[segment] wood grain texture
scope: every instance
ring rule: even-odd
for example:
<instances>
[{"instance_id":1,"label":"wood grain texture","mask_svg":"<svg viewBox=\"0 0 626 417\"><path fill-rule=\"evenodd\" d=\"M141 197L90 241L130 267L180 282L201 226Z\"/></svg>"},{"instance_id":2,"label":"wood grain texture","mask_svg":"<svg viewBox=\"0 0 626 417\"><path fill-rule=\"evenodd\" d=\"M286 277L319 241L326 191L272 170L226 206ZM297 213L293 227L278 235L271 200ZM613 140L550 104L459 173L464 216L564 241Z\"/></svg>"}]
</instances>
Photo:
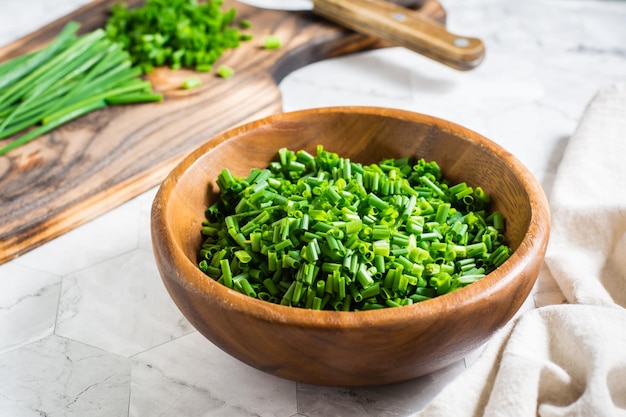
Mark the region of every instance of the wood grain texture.
<instances>
[{"instance_id":1,"label":"wood grain texture","mask_svg":"<svg viewBox=\"0 0 626 417\"><path fill-rule=\"evenodd\" d=\"M421 376L454 363L484 343L518 311L532 289L543 261L549 237L550 217L546 197L532 174L512 155L493 142L463 127L440 119L401 110L358 107L307 110L277 115L233 129L204 144L182 161L164 181L154 201L152 212L152 233L155 258L164 283L174 301L196 329L219 347L247 364L274 375L311 384L350 386L387 384ZM245 296L222 285L204 275L197 266L197 254L202 242L200 231L206 207L217 199L215 178L224 167L241 176L248 175L251 168L267 166L280 147L314 152L318 143L325 149L364 164L378 162L383 158L411 156L438 161L444 176L454 182L466 181L470 186L481 186L492 197L493 209L499 210L506 219L506 239L515 251L503 265L479 281L449 294L409 306L362 312L315 311L278 305Z\"/></svg>"},{"instance_id":2,"label":"wood grain texture","mask_svg":"<svg viewBox=\"0 0 626 417\"><path fill-rule=\"evenodd\" d=\"M159 70L150 76L156 89L166 95L163 103L111 107L89 114L54 131L0 158L0 264L10 260L102 214L160 183L181 158L213 135L236 125L281 111L281 99L277 84L285 76L296 69L313 62L368 49L389 46L375 39L357 34L307 12L286 12L260 9L230 0L226 0L223 7L236 7L239 18L250 20L254 24L251 32L256 39L226 53L218 63L233 66L237 74L227 81L210 74L203 74L201 88L184 91L177 88L192 72ZM98 0L24 38L0 49L0 62L43 47L71 20L81 22L81 34L101 27L114 0ZM446 15L438 2L429 0L410 13L421 13L443 22ZM274 33L283 39L283 47L278 50L269 51L261 49L261 37ZM129 0L129 6L140 4L140 0Z\"/></svg>"},{"instance_id":3,"label":"wood grain texture","mask_svg":"<svg viewBox=\"0 0 626 417\"><path fill-rule=\"evenodd\" d=\"M314 12L331 20L343 26L405 47L458 70L471 70L481 63L485 54L485 48L483 43L480 39L458 35L448 32L444 26L424 15L405 13L405 8L384 0L313 0L314 6Z\"/></svg>"}]
</instances>

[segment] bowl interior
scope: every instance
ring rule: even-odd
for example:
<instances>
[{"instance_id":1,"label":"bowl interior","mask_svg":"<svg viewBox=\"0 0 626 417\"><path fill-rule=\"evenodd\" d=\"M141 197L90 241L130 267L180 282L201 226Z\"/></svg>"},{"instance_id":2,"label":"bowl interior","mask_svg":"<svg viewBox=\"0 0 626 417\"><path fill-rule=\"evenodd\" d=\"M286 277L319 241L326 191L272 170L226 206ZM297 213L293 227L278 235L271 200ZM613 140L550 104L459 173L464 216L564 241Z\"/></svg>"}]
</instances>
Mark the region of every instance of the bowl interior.
<instances>
[{"instance_id":1,"label":"bowl interior","mask_svg":"<svg viewBox=\"0 0 626 417\"><path fill-rule=\"evenodd\" d=\"M512 156L483 137L451 123L421 115L400 116L394 111L376 113L335 109L325 111L299 112L266 119L230 131L195 151L191 159L197 158L186 171L180 172L168 201L171 206L167 220L171 230L185 255L192 263L197 263L197 251L201 244L200 225L204 218L204 211L219 195L215 180L222 169L227 168L237 176L247 176L252 168L266 167L270 161L275 160L278 148L285 147L294 150L304 149L314 154L318 144L355 162L366 164L378 162L382 159L409 156L436 161L441 166L444 177L454 182L466 181L470 186L480 186L493 197L492 209L499 210L507 221L505 235L510 246L515 249L519 246L527 230L531 217L530 196L518 169L510 163Z\"/></svg>"}]
</instances>

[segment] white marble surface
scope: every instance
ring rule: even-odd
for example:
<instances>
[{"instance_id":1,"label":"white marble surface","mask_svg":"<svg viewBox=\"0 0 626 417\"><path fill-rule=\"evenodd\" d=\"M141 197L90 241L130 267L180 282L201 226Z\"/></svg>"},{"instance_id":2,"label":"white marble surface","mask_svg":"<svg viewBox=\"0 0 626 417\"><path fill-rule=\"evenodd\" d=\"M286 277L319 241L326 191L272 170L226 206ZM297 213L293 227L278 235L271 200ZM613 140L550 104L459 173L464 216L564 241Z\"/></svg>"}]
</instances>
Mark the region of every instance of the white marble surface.
<instances>
[{"instance_id":1,"label":"white marble surface","mask_svg":"<svg viewBox=\"0 0 626 417\"><path fill-rule=\"evenodd\" d=\"M407 416L423 407L444 385L460 374L479 352L433 375L390 386L353 389L303 385L269 376L236 361L206 341L183 318L168 297L160 281L150 252L149 213L155 190L150 191L84 225L0 267L0 417L45 416L345 416ZM401 108L436 115L467 126L500 143L530 168L549 195L552 178L569 139L586 105L598 89L613 82L626 80L626 1L557 0L529 1L511 0L441 0L448 13L448 28L456 33L480 37L488 47L485 61L476 70L459 73L399 47L372 51L313 64L288 76L280 85L285 111L319 106L353 104ZM7 43L88 2L83 0L0 0L0 46ZM555 301L550 283L534 290L525 307Z\"/></svg>"}]
</instances>

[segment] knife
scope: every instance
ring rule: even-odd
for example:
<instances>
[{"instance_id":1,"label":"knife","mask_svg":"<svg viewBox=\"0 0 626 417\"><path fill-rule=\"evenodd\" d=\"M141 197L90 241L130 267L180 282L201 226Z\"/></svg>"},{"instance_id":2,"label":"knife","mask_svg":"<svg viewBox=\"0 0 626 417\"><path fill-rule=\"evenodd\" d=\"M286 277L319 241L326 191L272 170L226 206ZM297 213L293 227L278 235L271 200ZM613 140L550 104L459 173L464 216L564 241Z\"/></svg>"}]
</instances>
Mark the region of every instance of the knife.
<instances>
[{"instance_id":1,"label":"knife","mask_svg":"<svg viewBox=\"0 0 626 417\"><path fill-rule=\"evenodd\" d=\"M385 0L272 0L244 0L245 3L258 7L293 11L300 10L310 10L314 13L347 28L363 34L383 40L395 45L404 47L457 70L471 70L481 63L485 54L485 47L481 40L473 37L459 36L448 31L442 24L413 10Z\"/></svg>"}]
</instances>

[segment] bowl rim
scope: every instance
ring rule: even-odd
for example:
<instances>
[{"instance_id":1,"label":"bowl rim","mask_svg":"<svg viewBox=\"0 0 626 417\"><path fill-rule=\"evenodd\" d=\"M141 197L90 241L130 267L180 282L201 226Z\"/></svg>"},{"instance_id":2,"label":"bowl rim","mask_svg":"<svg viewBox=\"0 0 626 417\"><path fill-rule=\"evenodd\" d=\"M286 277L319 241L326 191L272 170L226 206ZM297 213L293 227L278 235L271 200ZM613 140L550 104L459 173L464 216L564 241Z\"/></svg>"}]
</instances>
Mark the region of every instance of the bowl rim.
<instances>
[{"instance_id":1,"label":"bowl rim","mask_svg":"<svg viewBox=\"0 0 626 417\"><path fill-rule=\"evenodd\" d=\"M331 327L345 329L367 326L386 326L424 317L459 311L466 305L481 302L492 297L532 263L545 253L549 236L550 216L547 200L543 190L533 175L517 158L495 142L463 126L441 118L407 110L367 106L330 106L279 113L239 125L217 134L210 138L180 161L161 184L154 199L151 215L151 230L154 250L162 257L169 258L179 272L166 278L163 270L160 275L168 288L167 279L174 279L186 289L196 291L209 302L219 303L225 308L268 322L281 322L295 326L324 328ZM176 182L194 165L201 156L244 133L279 121L297 119L312 113L324 114L360 113L429 124L473 142L493 153L503 160L521 184L529 197L530 211L530 220L528 228L518 247L503 264L480 280L457 290L432 299L401 307L362 311L344 311L313 310L281 305L253 298L226 287L205 274L187 257L164 222L167 217L168 200L173 188L169 183Z\"/></svg>"}]
</instances>

